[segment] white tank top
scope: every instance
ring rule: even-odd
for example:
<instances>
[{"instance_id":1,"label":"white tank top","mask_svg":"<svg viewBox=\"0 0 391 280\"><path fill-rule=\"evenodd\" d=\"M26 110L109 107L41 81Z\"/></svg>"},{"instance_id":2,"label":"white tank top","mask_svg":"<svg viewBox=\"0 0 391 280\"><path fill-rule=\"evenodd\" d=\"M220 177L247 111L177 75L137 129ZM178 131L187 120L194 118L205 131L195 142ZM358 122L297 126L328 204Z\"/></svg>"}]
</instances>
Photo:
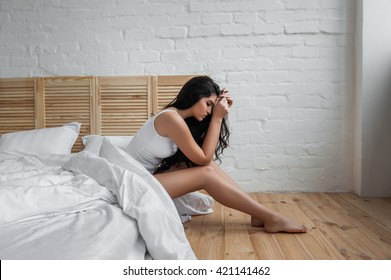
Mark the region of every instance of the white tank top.
<instances>
[{"instance_id":1,"label":"white tank top","mask_svg":"<svg viewBox=\"0 0 391 280\"><path fill-rule=\"evenodd\" d=\"M174 110L163 110L157 114L146 121L144 125L140 129L137 133L132 139L127 148L127 152L134 158L138 161L151 173L153 173L164 158L171 156L176 153L178 148L176 144L168 137L164 137L159 135L156 130L154 124L155 119L160 115L166 112L170 111L175 112Z\"/></svg>"}]
</instances>

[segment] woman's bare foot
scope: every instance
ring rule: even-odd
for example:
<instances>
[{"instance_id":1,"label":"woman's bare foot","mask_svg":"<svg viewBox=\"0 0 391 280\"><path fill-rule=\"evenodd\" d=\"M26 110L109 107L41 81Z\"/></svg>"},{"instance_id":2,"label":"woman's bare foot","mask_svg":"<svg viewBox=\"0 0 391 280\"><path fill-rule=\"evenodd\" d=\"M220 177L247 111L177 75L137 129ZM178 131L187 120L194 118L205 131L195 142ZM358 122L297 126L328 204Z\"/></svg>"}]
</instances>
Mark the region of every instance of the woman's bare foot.
<instances>
[{"instance_id":1,"label":"woman's bare foot","mask_svg":"<svg viewBox=\"0 0 391 280\"><path fill-rule=\"evenodd\" d=\"M264 227L264 223L261 219L260 221L259 219L252 216L251 217L251 225L254 227Z\"/></svg>"},{"instance_id":2,"label":"woman's bare foot","mask_svg":"<svg viewBox=\"0 0 391 280\"><path fill-rule=\"evenodd\" d=\"M288 218L281 216L276 216L273 220L266 222L265 221L264 227L266 232L273 233L281 232L294 233L304 233L307 231L306 227L290 220Z\"/></svg>"}]
</instances>

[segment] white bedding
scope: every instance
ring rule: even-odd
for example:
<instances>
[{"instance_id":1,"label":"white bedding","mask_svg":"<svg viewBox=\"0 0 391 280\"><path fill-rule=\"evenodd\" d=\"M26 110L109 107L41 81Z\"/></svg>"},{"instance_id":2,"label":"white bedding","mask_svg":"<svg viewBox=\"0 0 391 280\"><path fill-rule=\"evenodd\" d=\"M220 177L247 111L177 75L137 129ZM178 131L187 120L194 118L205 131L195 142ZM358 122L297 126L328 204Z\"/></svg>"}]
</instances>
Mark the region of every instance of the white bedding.
<instances>
[{"instance_id":1,"label":"white bedding","mask_svg":"<svg viewBox=\"0 0 391 280\"><path fill-rule=\"evenodd\" d=\"M0 259L142 259L151 257L153 259L195 259L195 256L187 240L175 206L165 191L152 175L144 173L138 169L132 170L132 163L127 163L127 169L96 155L86 152L63 156L47 155L34 156L0 151Z\"/></svg>"}]
</instances>

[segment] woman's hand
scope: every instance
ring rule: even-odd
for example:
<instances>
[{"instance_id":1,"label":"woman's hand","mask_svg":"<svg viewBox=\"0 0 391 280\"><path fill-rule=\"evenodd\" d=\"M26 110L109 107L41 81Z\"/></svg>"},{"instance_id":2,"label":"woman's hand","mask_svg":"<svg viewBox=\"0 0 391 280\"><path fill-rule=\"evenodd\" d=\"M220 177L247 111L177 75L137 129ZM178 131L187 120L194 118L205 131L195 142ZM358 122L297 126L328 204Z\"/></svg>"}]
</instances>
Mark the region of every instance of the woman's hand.
<instances>
[{"instance_id":1,"label":"woman's hand","mask_svg":"<svg viewBox=\"0 0 391 280\"><path fill-rule=\"evenodd\" d=\"M223 88L221 91L219 98L223 98L223 97L227 99L228 105L230 109L231 105L232 107L233 101L230 95L229 96L229 91L227 89Z\"/></svg>"},{"instance_id":2,"label":"woman's hand","mask_svg":"<svg viewBox=\"0 0 391 280\"><path fill-rule=\"evenodd\" d=\"M221 120L222 119L226 116L228 115L230 107L232 106L233 102L232 98L229 95L229 91L224 88L221 92L213 108L213 117L215 117Z\"/></svg>"}]
</instances>

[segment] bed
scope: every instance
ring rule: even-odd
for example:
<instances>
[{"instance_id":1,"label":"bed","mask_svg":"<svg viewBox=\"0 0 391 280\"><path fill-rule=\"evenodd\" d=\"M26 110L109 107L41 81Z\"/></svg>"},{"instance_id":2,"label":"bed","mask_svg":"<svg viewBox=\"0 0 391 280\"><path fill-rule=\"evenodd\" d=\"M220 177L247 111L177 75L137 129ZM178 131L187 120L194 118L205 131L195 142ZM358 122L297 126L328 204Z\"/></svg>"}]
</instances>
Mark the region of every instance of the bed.
<instances>
[{"instance_id":1,"label":"bed","mask_svg":"<svg viewBox=\"0 0 391 280\"><path fill-rule=\"evenodd\" d=\"M191 76L142 76L138 77L51 77L0 79L0 259L192 259L196 258L186 238L182 224L193 215L212 213L211 198L203 194L194 193L172 200L155 178L126 152L132 136L145 121L159 110L175 96L179 89Z\"/></svg>"}]
</instances>

